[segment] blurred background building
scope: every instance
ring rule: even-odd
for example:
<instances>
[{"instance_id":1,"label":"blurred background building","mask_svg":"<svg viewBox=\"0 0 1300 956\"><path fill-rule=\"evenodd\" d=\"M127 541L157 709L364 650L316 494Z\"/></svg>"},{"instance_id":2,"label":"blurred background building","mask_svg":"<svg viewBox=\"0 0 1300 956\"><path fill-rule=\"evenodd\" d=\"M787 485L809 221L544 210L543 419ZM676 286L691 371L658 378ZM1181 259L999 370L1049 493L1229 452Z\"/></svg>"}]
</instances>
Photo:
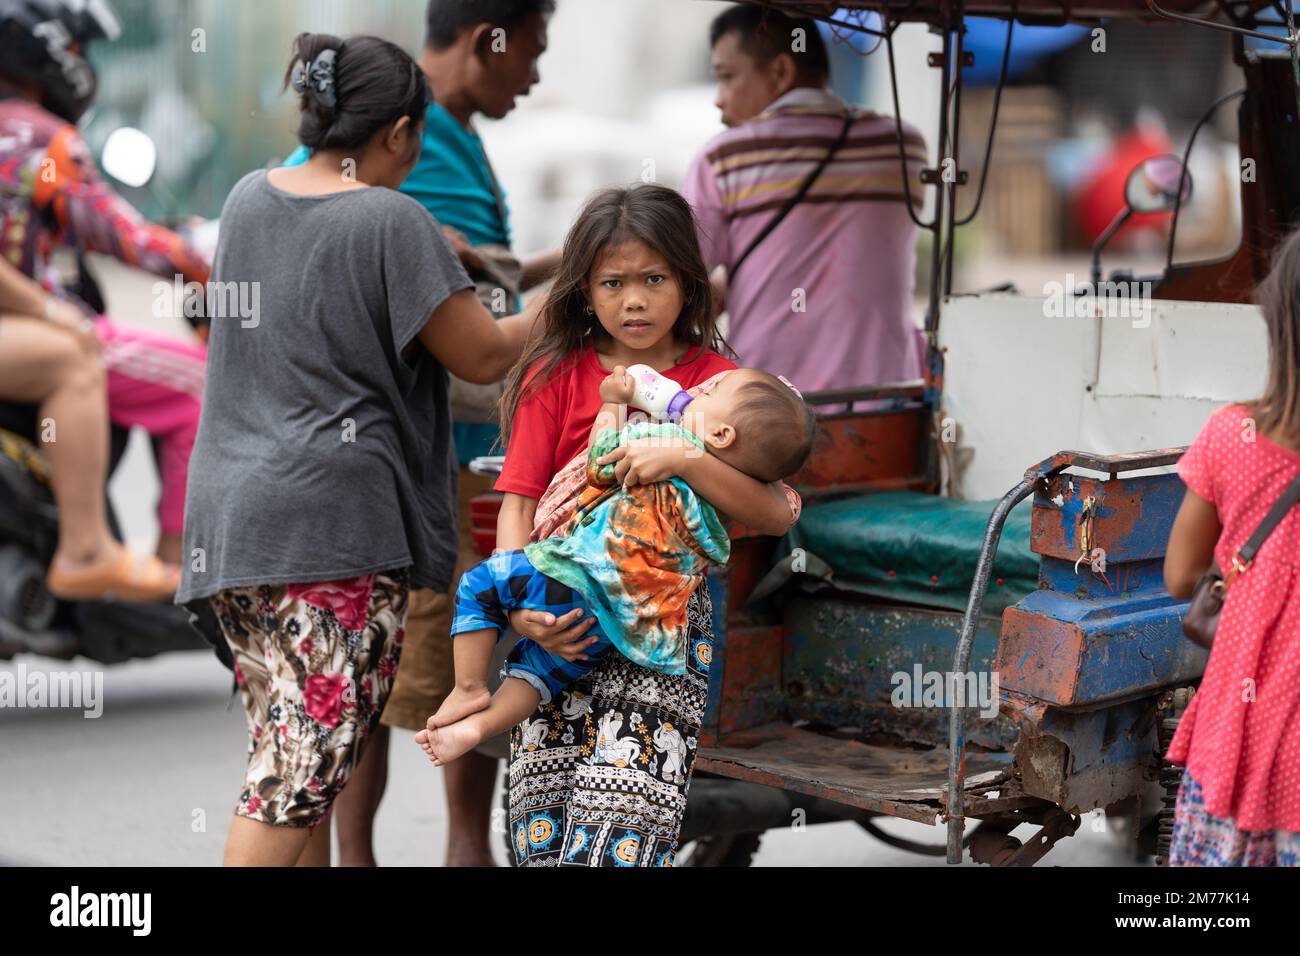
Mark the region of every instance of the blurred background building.
<instances>
[{"instance_id":1,"label":"blurred background building","mask_svg":"<svg viewBox=\"0 0 1300 956\"><path fill-rule=\"evenodd\" d=\"M1159 152L1181 153L1192 128L1217 97L1241 84L1226 36L1188 26L1104 23L1101 49L1091 26L1016 28L987 193L978 221L959 235L957 288L996 276L1004 258L1047 258L1057 274L1061 258L1086 262L1086 247L1118 208L1124 175L1138 160ZM557 245L584 197L600 186L648 178L675 185L695 151L721 128L713 101L707 35L709 21L727 4L705 0L558 0L540 85L503 121L478 124L511 203L517 249L525 253ZM126 26L122 40L93 50L102 71L101 100L86 129L93 147L124 123L144 128L160 145L158 178L146 191L132 196L148 213L217 215L229 187L249 169L276 162L295 146L292 97L280 92L292 38L301 30L384 35L416 54L423 43L423 0L115 0ZM1197 192L1180 222L1177 259L1212 256L1236 247L1238 230L1235 103L1218 110L1203 129L1190 162ZM874 25L872 14L841 12L846 27L827 29L837 93L882 112L893 113L887 59L879 40L852 31L854 21ZM961 164L977 183L1007 26L995 21L973 21L966 41L976 60L968 71ZM896 50L902 114L934 141L938 108L937 72L925 62L941 38L911 24L897 31ZM1165 220L1133 224L1111 248L1155 254L1165 240ZM975 199L972 188L962 193L963 210Z\"/></svg>"}]
</instances>

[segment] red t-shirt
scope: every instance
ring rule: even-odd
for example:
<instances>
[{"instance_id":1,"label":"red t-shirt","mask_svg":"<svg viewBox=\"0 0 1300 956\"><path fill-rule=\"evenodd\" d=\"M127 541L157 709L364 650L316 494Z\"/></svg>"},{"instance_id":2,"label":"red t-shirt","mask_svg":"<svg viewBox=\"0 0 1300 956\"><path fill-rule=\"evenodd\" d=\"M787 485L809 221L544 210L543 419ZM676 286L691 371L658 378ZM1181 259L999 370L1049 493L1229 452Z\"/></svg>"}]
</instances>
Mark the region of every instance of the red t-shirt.
<instances>
[{"instance_id":1,"label":"red t-shirt","mask_svg":"<svg viewBox=\"0 0 1300 956\"><path fill-rule=\"evenodd\" d=\"M594 348L588 347L557 367L541 390L520 403L512 420L505 463L494 489L539 500L559 470L587 447L590 431L602 403L597 389L609 372L601 366ZM691 388L721 372L735 369L736 365L709 348L701 353L697 350L690 351L679 364L657 370L685 388ZM544 356L529 371L527 382L547 362Z\"/></svg>"}]
</instances>

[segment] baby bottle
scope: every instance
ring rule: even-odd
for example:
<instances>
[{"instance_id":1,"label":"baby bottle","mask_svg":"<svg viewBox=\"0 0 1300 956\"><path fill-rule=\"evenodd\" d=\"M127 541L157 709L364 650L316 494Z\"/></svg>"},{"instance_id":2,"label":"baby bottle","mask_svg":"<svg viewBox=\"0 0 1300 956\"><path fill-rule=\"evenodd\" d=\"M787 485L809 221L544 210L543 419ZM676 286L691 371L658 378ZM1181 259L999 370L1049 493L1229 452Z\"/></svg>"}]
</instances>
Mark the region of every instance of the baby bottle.
<instances>
[{"instance_id":1,"label":"baby bottle","mask_svg":"<svg viewBox=\"0 0 1300 956\"><path fill-rule=\"evenodd\" d=\"M628 367L626 371L635 381L635 394L630 404L647 412L656 419L675 422L680 419L684 408L693 399L677 382L659 373L647 365L637 364Z\"/></svg>"}]
</instances>

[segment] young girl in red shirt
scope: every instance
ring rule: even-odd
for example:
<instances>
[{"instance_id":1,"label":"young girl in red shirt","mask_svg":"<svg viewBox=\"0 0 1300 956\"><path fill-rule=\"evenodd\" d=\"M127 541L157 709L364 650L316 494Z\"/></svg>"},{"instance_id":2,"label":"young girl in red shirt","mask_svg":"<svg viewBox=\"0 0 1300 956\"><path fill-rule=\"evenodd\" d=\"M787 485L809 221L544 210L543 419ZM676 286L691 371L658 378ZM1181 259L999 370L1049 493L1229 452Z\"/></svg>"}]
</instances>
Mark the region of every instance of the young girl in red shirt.
<instances>
[{"instance_id":1,"label":"young girl in red shirt","mask_svg":"<svg viewBox=\"0 0 1300 956\"><path fill-rule=\"evenodd\" d=\"M1186 768L1176 800L1170 866L1300 866L1300 614L1300 508L1293 507L1263 543L1249 568L1232 579L1202 682L1180 722L1166 758ZM1165 580L1170 595L1187 599L1214 559L1225 572L1233 567L1233 558L1300 472L1300 233L1293 233L1282 247L1258 295L1269 338L1269 370L1264 396L1253 402L1229 405L1214 412L1177 466L1187 491L1172 530L1165 559Z\"/></svg>"},{"instance_id":2,"label":"young girl in red shirt","mask_svg":"<svg viewBox=\"0 0 1300 956\"><path fill-rule=\"evenodd\" d=\"M538 516L538 503L557 474L583 453L599 407L598 384L618 365L648 364L688 389L706 389L736 365L718 353L725 346L715 324L708 275L700 253L691 208L677 192L654 184L601 191L587 204L565 240L562 263L543 310L543 334L511 373L502 405L502 432L509 435L505 465L495 488L506 494L498 520L497 549L522 548L538 530L548 534L561 501ZM687 674L663 675L611 654L584 681L540 709L511 733L510 822L517 863L524 865L669 865L675 848L707 693L713 614L707 588L697 588L690 605ZM712 456L687 456L686 449L647 442L621 446L600 462L616 462L616 474L626 484L649 483L678 475L721 513L762 533L784 534L798 515L798 495L780 483L760 483ZM580 656L589 622L518 610L510 618L515 630L563 656Z\"/></svg>"}]
</instances>

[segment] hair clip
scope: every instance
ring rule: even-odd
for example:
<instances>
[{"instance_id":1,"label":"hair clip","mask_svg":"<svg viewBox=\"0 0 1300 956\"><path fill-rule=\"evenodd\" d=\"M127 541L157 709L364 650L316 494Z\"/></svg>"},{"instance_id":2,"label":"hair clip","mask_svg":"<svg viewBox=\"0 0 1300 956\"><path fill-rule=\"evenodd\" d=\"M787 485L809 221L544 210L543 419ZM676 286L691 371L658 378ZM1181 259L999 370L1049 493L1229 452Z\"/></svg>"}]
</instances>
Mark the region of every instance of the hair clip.
<instances>
[{"instance_id":1,"label":"hair clip","mask_svg":"<svg viewBox=\"0 0 1300 956\"><path fill-rule=\"evenodd\" d=\"M793 383L784 376L778 374L777 377L780 381L792 390L798 396L802 399L802 394L797 387L795 387Z\"/></svg>"},{"instance_id":2,"label":"hair clip","mask_svg":"<svg viewBox=\"0 0 1300 956\"><path fill-rule=\"evenodd\" d=\"M309 64L301 60L295 65L291 80L291 86L298 94L309 93L326 108L333 108L337 103L334 87L335 72L334 65L337 50L325 49Z\"/></svg>"}]
</instances>

